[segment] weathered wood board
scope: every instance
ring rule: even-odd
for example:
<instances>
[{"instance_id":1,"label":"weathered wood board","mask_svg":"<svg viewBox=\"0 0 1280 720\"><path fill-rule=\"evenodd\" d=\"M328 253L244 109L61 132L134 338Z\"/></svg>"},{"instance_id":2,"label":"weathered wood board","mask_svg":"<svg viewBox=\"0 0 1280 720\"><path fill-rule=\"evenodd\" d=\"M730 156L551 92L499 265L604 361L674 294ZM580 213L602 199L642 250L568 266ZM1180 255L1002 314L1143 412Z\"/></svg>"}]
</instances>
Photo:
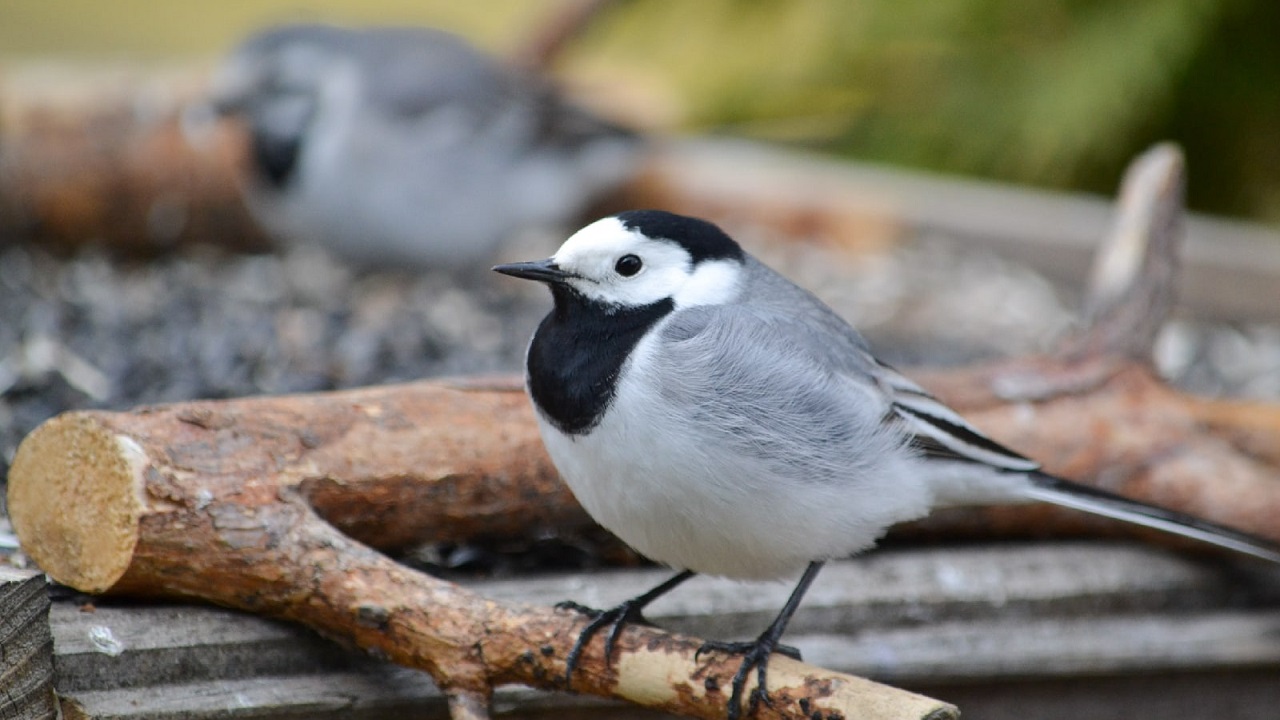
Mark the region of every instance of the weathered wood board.
<instances>
[{"instance_id":1,"label":"weathered wood board","mask_svg":"<svg viewBox=\"0 0 1280 720\"><path fill-rule=\"evenodd\" d=\"M56 700L54 694L53 644L48 619L50 603L46 589L48 583L42 573L0 565L0 720L46 720L56 717Z\"/></svg>"}]
</instances>

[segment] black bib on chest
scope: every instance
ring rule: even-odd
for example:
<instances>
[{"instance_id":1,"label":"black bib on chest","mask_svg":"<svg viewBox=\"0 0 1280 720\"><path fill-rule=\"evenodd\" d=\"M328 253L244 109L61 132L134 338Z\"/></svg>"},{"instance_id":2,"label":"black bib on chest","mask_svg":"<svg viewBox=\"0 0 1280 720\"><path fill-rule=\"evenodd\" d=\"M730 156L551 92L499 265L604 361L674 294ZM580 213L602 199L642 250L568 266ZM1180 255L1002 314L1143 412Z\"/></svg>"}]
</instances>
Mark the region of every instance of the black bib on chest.
<instances>
[{"instance_id":1,"label":"black bib on chest","mask_svg":"<svg viewBox=\"0 0 1280 720\"><path fill-rule=\"evenodd\" d=\"M591 301L567 288L552 286L556 307L540 324L528 352L527 365L530 393L539 410L560 430L571 435L586 435L600 420L614 398L621 369L631 352L649 328L675 308L671 298L641 307L624 308Z\"/></svg>"}]
</instances>

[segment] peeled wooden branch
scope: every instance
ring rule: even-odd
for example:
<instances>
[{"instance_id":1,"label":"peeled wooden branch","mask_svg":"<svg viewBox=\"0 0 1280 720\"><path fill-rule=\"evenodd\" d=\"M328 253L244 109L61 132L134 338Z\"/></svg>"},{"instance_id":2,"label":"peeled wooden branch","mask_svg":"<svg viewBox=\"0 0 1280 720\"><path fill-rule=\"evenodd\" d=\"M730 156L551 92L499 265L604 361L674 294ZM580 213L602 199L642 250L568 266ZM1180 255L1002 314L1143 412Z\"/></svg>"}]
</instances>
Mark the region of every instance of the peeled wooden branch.
<instances>
[{"instance_id":1,"label":"peeled wooden branch","mask_svg":"<svg viewBox=\"0 0 1280 720\"><path fill-rule=\"evenodd\" d=\"M1184 218L1185 164L1181 151L1172 144L1157 145L1136 159L1126 171L1118 201L1118 212L1109 237L1096 256L1083 311L1086 329L1070 339L1062 354L1104 356L1149 362L1156 337L1172 309Z\"/></svg>"}]
</instances>

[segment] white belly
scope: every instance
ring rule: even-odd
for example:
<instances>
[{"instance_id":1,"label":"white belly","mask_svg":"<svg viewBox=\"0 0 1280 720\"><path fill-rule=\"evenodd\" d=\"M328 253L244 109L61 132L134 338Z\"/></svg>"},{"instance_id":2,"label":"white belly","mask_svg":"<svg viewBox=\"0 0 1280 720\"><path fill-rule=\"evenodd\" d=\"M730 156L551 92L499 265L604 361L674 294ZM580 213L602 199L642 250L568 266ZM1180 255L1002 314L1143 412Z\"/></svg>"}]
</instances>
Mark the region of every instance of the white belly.
<instances>
[{"instance_id":1,"label":"white belly","mask_svg":"<svg viewBox=\"0 0 1280 720\"><path fill-rule=\"evenodd\" d=\"M701 573L745 579L773 579L794 575L810 561L850 555L871 546L889 525L925 515L930 499L922 482L883 491L883 483L823 484L766 476L758 462L707 444L681 420L659 406L655 393L632 392L629 396L621 393L600 423L586 436L567 436L538 416L542 437L552 459L582 505L594 519L649 559ZM910 475L900 466L911 461L904 455L884 458L885 481L892 483Z\"/></svg>"}]
</instances>

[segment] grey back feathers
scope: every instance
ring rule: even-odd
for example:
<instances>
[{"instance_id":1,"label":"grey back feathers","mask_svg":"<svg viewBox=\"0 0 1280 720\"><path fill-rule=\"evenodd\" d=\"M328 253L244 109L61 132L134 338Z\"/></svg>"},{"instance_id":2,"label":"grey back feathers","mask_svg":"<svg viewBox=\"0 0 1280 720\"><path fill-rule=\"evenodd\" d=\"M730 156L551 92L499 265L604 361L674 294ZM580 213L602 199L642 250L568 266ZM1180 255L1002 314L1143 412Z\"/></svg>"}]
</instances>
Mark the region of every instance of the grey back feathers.
<instances>
[{"instance_id":1,"label":"grey back feathers","mask_svg":"<svg viewBox=\"0 0 1280 720\"><path fill-rule=\"evenodd\" d=\"M1038 464L992 441L955 412L938 401L917 384L875 358L863 336L814 296L751 258L747 266L748 282L744 289L743 305L767 311L776 334L793 339L804 353L816 359L825 367L861 382L874 383L877 397L887 400L886 411L902 421L910 442L917 448L948 459L973 462L1010 470L1033 470Z\"/></svg>"},{"instance_id":2,"label":"grey back feathers","mask_svg":"<svg viewBox=\"0 0 1280 720\"><path fill-rule=\"evenodd\" d=\"M879 469L879 458L895 454L904 439L880 425L890 406L882 396L851 381L861 370L858 356L847 352L860 346L859 335L835 335L824 342L814 323L798 322L789 314L780 313L774 302L746 302L696 307L674 313L657 338L644 373L673 410L686 415L685 421L700 428L711 447L746 458L769 474L810 483L849 484ZM750 259L746 293L772 282L772 272Z\"/></svg>"}]
</instances>

